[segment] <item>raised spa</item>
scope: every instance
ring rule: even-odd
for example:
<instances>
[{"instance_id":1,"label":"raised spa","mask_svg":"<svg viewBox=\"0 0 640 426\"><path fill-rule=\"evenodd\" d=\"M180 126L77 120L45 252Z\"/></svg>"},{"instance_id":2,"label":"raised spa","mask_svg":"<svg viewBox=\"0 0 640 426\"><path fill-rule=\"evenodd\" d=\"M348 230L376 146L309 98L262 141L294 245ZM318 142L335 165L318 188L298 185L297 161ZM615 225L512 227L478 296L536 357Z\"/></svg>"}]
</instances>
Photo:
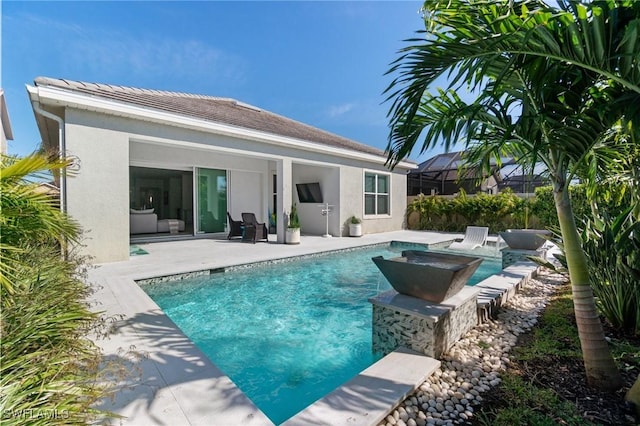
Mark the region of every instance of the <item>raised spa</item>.
<instances>
[{"instance_id":1,"label":"raised spa","mask_svg":"<svg viewBox=\"0 0 640 426\"><path fill-rule=\"evenodd\" d=\"M551 235L551 232L547 230L537 229L507 229L506 231L500 232L500 236L507 244L511 249L530 250L538 250L546 241L545 236Z\"/></svg>"},{"instance_id":2,"label":"raised spa","mask_svg":"<svg viewBox=\"0 0 640 426\"><path fill-rule=\"evenodd\" d=\"M401 257L385 259L381 256L373 257L373 261L395 290L399 293L438 303L453 296L464 287L482 261L482 258L452 254L448 254L414 250L404 250Z\"/></svg>"}]
</instances>

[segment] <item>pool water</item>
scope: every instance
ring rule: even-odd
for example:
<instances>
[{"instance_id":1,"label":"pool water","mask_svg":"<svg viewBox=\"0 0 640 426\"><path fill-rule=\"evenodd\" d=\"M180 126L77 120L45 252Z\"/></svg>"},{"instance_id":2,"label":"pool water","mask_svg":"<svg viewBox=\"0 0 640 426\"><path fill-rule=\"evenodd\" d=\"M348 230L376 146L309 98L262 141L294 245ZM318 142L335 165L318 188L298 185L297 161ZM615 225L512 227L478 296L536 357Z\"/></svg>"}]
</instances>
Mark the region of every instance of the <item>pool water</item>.
<instances>
[{"instance_id":1,"label":"pool water","mask_svg":"<svg viewBox=\"0 0 640 426\"><path fill-rule=\"evenodd\" d=\"M370 259L375 256L397 257L403 249L416 249L416 244L406 245L394 243L388 246L378 246L231 271L177 282L144 285L143 289L181 329L274 423L279 424L344 383L379 359L381 355L372 353L371 308L368 298L392 288ZM474 284L501 270L500 262L485 259L468 284Z\"/></svg>"}]
</instances>

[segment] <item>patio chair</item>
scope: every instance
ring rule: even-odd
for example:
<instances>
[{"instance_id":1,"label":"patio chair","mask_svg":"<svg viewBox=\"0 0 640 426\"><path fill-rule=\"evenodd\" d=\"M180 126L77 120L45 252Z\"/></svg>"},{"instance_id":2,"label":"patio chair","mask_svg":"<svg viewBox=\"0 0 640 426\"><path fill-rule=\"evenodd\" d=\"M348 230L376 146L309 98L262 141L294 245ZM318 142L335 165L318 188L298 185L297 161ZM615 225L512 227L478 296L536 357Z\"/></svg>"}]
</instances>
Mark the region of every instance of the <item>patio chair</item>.
<instances>
[{"instance_id":1,"label":"patio chair","mask_svg":"<svg viewBox=\"0 0 640 426\"><path fill-rule=\"evenodd\" d=\"M457 249L465 249L472 250L484 246L487 240L488 234L488 227L467 226L464 237L461 242L454 242L450 244L448 248Z\"/></svg>"},{"instance_id":2,"label":"patio chair","mask_svg":"<svg viewBox=\"0 0 640 426\"><path fill-rule=\"evenodd\" d=\"M268 231L266 225L263 223L258 223L254 213L242 213L242 217L244 225L244 233L241 241L251 241L254 243L259 240L264 240L268 242Z\"/></svg>"},{"instance_id":3,"label":"patio chair","mask_svg":"<svg viewBox=\"0 0 640 426\"><path fill-rule=\"evenodd\" d=\"M233 220L229 212L227 212L227 214L229 225L229 232L227 238L229 240L235 237L242 237L243 235L243 229L244 225L242 221L239 221Z\"/></svg>"}]
</instances>

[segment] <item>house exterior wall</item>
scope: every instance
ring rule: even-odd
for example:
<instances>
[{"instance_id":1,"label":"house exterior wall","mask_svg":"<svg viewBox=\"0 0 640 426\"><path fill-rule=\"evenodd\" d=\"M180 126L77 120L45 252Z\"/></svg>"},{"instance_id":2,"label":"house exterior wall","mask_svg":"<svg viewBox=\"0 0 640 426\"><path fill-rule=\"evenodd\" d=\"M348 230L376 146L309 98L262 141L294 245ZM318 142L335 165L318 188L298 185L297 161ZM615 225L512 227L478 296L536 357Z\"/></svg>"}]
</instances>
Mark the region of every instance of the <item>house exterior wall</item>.
<instances>
[{"instance_id":1,"label":"house exterior wall","mask_svg":"<svg viewBox=\"0 0 640 426\"><path fill-rule=\"evenodd\" d=\"M67 179L67 211L73 219L80 223L84 232L81 253L90 255L97 263L125 260L129 257L129 135L125 132L109 128L108 121L79 110L67 110L65 120L65 127L67 154L79 159L80 169Z\"/></svg>"},{"instance_id":2,"label":"house exterior wall","mask_svg":"<svg viewBox=\"0 0 640 426\"><path fill-rule=\"evenodd\" d=\"M240 220L242 212L251 212L255 214L258 222L268 223L268 210L265 206L266 202L265 193L263 189L264 185L265 177L264 173L233 170L229 172L228 191L228 209L234 219Z\"/></svg>"},{"instance_id":3,"label":"house exterior wall","mask_svg":"<svg viewBox=\"0 0 640 426\"><path fill-rule=\"evenodd\" d=\"M293 166L294 200L297 204L303 234L321 235L326 232L326 219L321 214L321 207L316 203L299 203L295 187L295 183L319 182L323 193L323 201L334 206L329 218L329 233L333 236L348 236L348 221L353 214L362 220L364 233L377 233L403 229L406 206L406 175L404 171L391 172L383 167L371 167L370 163L355 163L318 167L301 164ZM364 212L364 170L390 175L391 187L391 214L387 216L365 217Z\"/></svg>"},{"instance_id":4,"label":"house exterior wall","mask_svg":"<svg viewBox=\"0 0 640 426\"><path fill-rule=\"evenodd\" d=\"M336 236L340 236L339 222L339 218L336 212L339 206L340 184L338 167L328 167L313 166L302 164L293 164L293 202L297 203L297 208L301 224L301 230L302 234L321 235L325 234L327 226L325 217L321 215L322 209L321 204L326 203L334 206L334 211L329 214L329 234ZM323 203L300 203L295 185L301 183L312 183L317 181L320 185L323 196Z\"/></svg>"},{"instance_id":5,"label":"house exterior wall","mask_svg":"<svg viewBox=\"0 0 640 426\"><path fill-rule=\"evenodd\" d=\"M406 175L404 170L389 172L382 166L351 158L335 157L328 154L219 135L167 125L67 108L65 112L67 151L80 159L81 168L75 177L69 179L67 189L68 211L88 233L84 252L93 256L96 263L129 259L129 166L191 170L195 167L228 170L228 209L234 218L238 218L243 211L253 211L260 222L267 222L272 196L272 174L284 160L286 167L291 167L291 190L282 202L278 217L289 211L293 202L297 203L303 234L324 235L326 223L319 206L314 203L298 203L295 183L320 182L325 202L335 206L329 218L329 233L334 236L348 236L347 219L353 214L363 219L363 233L373 233L402 229L406 204ZM389 173L391 177L391 216L364 218L363 184L365 170Z\"/></svg>"},{"instance_id":6,"label":"house exterior wall","mask_svg":"<svg viewBox=\"0 0 640 426\"><path fill-rule=\"evenodd\" d=\"M406 206L406 173L402 170L390 172L382 166L372 168L370 164L361 164L360 167L344 167L340 169L341 195L340 221L343 230L341 235L348 236L348 219L354 215L362 220L363 234L385 232L403 229ZM369 171L381 173L388 173L390 177L391 202L389 216L377 216L373 217L364 215L364 171Z\"/></svg>"}]
</instances>

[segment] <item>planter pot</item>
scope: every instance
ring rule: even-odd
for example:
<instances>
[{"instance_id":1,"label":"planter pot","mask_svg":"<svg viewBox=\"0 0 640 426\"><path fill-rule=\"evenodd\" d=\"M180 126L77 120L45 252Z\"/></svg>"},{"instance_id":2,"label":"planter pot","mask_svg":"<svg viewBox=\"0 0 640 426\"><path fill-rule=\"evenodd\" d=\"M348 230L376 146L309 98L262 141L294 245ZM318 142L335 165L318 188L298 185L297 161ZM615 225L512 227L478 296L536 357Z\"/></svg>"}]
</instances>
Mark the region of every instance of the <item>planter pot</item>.
<instances>
[{"instance_id":1,"label":"planter pot","mask_svg":"<svg viewBox=\"0 0 640 426\"><path fill-rule=\"evenodd\" d=\"M551 235L551 232L547 230L535 229L508 229L504 232L500 232L500 235L510 248L514 249L529 250L538 250L546 241L543 236L547 236Z\"/></svg>"},{"instance_id":2,"label":"planter pot","mask_svg":"<svg viewBox=\"0 0 640 426\"><path fill-rule=\"evenodd\" d=\"M286 244L299 244L300 242L300 228L287 228L286 231Z\"/></svg>"},{"instance_id":3,"label":"planter pot","mask_svg":"<svg viewBox=\"0 0 640 426\"><path fill-rule=\"evenodd\" d=\"M350 223L349 226L349 236L352 237L358 237L362 236L362 224L356 224Z\"/></svg>"}]
</instances>

